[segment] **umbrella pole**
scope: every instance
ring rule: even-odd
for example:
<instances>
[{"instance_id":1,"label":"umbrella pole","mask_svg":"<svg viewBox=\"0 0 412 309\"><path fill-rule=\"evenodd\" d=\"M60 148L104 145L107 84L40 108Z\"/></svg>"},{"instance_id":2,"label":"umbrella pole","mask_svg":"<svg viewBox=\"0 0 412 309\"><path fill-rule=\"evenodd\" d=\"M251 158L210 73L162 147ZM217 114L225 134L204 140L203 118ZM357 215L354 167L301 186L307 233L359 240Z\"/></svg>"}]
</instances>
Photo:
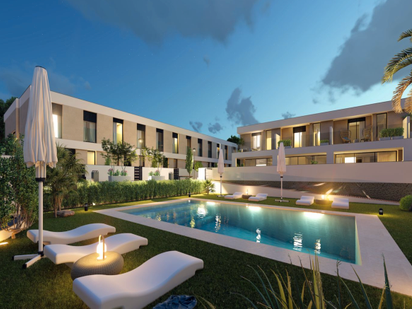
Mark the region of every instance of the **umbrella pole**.
<instances>
[{"instance_id":1,"label":"umbrella pole","mask_svg":"<svg viewBox=\"0 0 412 309\"><path fill-rule=\"evenodd\" d=\"M222 175L220 175L220 197L222 197Z\"/></svg>"},{"instance_id":2,"label":"umbrella pole","mask_svg":"<svg viewBox=\"0 0 412 309\"><path fill-rule=\"evenodd\" d=\"M39 235L38 250L38 254L43 255L43 183L44 179L40 178L38 181L39 191L39 212L38 227Z\"/></svg>"},{"instance_id":3,"label":"umbrella pole","mask_svg":"<svg viewBox=\"0 0 412 309\"><path fill-rule=\"evenodd\" d=\"M283 198L283 175L280 176L281 180L281 199L280 199L282 202Z\"/></svg>"}]
</instances>

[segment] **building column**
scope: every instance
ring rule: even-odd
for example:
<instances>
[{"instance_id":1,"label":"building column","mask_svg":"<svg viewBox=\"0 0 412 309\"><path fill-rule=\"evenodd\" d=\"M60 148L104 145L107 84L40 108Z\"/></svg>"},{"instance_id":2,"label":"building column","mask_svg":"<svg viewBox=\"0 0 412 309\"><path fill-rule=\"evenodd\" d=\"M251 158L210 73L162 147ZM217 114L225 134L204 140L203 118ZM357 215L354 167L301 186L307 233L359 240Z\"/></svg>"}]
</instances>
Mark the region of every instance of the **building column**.
<instances>
[{"instance_id":1,"label":"building column","mask_svg":"<svg viewBox=\"0 0 412 309\"><path fill-rule=\"evenodd\" d=\"M333 137L333 126L330 126L329 131L329 141L330 145L333 145L334 144Z\"/></svg>"},{"instance_id":2,"label":"building column","mask_svg":"<svg viewBox=\"0 0 412 309\"><path fill-rule=\"evenodd\" d=\"M331 151L327 151L327 152L326 156L327 154L326 163L329 164L334 164L334 154L333 150L329 150ZM324 146L327 147L329 146Z\"/></svg>"},{"instance_id":3,"label":"building column","mask_svg":"<svg viewBox=\"0 0 412 309\"><path fill-rule=\"evenodd\" d=\"M408 116L403 119L403 125L404 131L403 136L405 139L410 138L410 116Z\"/></svg>"}]
</instances>

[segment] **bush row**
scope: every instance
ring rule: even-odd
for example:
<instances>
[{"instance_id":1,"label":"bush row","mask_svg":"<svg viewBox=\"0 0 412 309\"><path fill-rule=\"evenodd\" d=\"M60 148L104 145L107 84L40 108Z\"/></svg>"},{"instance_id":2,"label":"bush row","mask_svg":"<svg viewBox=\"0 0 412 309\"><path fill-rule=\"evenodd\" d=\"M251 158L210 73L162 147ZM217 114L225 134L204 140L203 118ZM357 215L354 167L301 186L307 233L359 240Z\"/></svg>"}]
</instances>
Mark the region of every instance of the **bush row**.
<instances>
[{"instance_id":1,"label":"bush row","mask_svg":"<svg viewBox=\"0 0 412 309\"><path fill-rule=\"evenodd\" d=\"M78 183L76 188L72 191L63 199L62 208L70 208L82 206L86 203L90 205L94 204L102 204L124 202L143 200L148 199L170 197L187 195L189 191L194 194L202 193L204 181L184 179L186 180L146 181L137 181L133 182L129 181L121 182L93 182L89 181L82 183ZM51 195L46 190L44 198L44 210L53 210Z\"/></svg>"},{"instance_id":2,"label":"bush row","mask_svg":"<svg viewBox=\"0 0 412 309\"><path fill-rule=\"evenodd\" d=\"M384 129L380 131L380 136L383 137L387 137L402 136L404 131L404 128L402 127L398 127L396 128L390 128Z\"/></svg>"}]
</instances>

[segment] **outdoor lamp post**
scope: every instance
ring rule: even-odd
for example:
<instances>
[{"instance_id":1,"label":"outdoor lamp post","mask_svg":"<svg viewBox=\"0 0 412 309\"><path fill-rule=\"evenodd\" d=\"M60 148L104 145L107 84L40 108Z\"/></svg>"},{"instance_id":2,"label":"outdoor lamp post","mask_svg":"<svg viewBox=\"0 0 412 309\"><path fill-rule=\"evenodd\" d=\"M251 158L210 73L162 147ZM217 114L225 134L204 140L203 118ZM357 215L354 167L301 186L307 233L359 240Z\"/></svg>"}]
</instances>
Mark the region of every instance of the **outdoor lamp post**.
<instances>
[{"instance_id":1,"label":"outdoor lamp post","mask_svg":"<svg viewBox=\"0 0 412 309\"><path fill-rule=\"evenodd\" d=\"M193 167L193 179L194 177L194 170L195 164L194 155L196 151L196 149L194 148L192 149L193 155L192 153ZM189 186L189 190L188 197L191 197L191 193L190 190L191 186ZM189 174L189 178L190 180L190 176Z\"/></svg>"},{"instance_id":2,"label":"outdoor lamp post","mask_svg":"<svg viewBox=\"0 0 412 309\"><path fill-rule=\"evenodd\" d=\"M88 211L88 203L85 203L84 207L84 211Z\"/></svg>"}]
</instances>

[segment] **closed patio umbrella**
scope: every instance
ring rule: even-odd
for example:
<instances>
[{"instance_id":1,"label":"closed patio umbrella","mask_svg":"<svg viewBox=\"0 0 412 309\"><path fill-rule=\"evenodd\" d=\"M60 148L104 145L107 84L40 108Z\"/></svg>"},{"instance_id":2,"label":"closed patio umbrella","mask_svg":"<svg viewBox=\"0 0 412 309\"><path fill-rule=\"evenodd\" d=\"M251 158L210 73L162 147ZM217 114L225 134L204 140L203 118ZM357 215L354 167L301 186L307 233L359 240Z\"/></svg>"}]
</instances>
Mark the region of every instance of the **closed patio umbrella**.
<instances>
[{"instance_id":1,"label":"closed patio umbrella","mask_svg":"<svg viewBox=\"0 0 412 309\"><path fill-rule=\"evenodd\" d=\"M39 187L39 204L38 208L39 212L38 225L39 240L38 245L38 254L30 255L15 256L14 259L32 259L22 266L26 268L30 266L42 257L43 253L43 183L46 177L46 166L55 167L57 162L57 152L53 125L51 96L50 91L47 71L43 67L36 66L34 72L32 83L30 87L30 95L26 125L25 129L24 146L24 161L28 167L35 166L36 179Z\"/></svg>"},{"instance_id":2,"label":"closed patio umbrella","mask_svg":"<svg viewBox=\"0 0 412 309\"><path fill-rule=\"evenodd\" d=\"M223 149L221 149L219 153L218 166L218 172L220 175L220 196L218 197L222 197L222 176L224 172L224 162Z\"/></svg>"},{"instance_id":3,"label":"closed patio umbrella","mask_svg":"<svg viewBox=\"0 0 412 309\"><path fill-rule=\"evenodd\" d=\"M275 201L284 202L288 202L288 200L283 200L283 176L286 172L286 166L285 153L285 149L283 143L284 142L281 142L279 148L278 156L277 161L277 171L280 176L281 180L281 199Z\"/></svg>"}]
</instances>

